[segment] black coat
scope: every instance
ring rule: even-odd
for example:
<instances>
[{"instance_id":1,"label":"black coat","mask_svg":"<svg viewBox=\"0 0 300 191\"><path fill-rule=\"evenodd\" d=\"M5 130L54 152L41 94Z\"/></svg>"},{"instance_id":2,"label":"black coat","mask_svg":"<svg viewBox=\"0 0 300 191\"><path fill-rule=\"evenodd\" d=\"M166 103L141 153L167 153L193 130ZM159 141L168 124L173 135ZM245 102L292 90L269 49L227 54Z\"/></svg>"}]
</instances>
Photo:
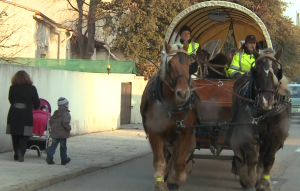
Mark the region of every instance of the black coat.
<instances>
[{"instance_id":1,"label":"black coat","mask_svg":"<svg viewBox=\"0 0 300 191\"><path fill-rule=\"evenodd\" d=\"M38 94L36 89L35 86L27 84L24 84L20 85L12 85L9 90L9 101L11 105L8 113L7 122L7 127L6 132L7 134L23 136L32 136L33 122L33 116L32 107L37 110L40 106L40 102Z\"/></svg>"}]
</instances>

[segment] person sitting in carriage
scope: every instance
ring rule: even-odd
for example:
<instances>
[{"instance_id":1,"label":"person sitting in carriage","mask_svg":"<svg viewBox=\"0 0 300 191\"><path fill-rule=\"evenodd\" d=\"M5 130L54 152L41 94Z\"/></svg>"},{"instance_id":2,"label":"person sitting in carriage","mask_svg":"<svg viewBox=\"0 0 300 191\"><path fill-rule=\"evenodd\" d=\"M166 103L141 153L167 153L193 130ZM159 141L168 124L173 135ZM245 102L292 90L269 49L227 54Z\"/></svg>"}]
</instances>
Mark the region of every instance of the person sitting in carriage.
<instances>
[{"instance_id":1,"label":"person sitting in carriage","mask_svg":"<svg viewBox=\"0 0 300 191\"><path fill-rule=\"evenodd\" d=\"M196 51L198 50L199 46L199 44L191 40L191 30L188 26L184 25L180 30L179 32L180 38L176 43L176 45L177 45L181 47L183 47L183 45L184 41L188 41L189 43L188 53L189 55L194 54L196 55Z\"/></svg>"},{"instance_id":2,"label":"person sitting in carriage","mask_svg":"<svg viewBox=\"0 0 300 191\"><path fill-rule=\"evenodd\" d=\"M183 45L184 41L188 41L189 45L188 52L189 55L193 55L192 54L196 55L196 53L200 46L199 45L199 44L191 40L191 30L188 26L184 25L180 30L179 32L180 38L175 44L178 46L183 47ZM199 67L197 62L192 62L194 63L191 63L189 71L190 71L190 74L192 74L196 72L198 68Z\"/></svg>"},{"instance_id":3,"label":"person sitting in carriage","mask_svg":"<svg viewBox=\"0 0 300 191\"><path fill-rule=\"evenodd\" d=\"M255 59L253 53L254 49L256 49L256 37L253 35L248 35L245 40L245 42L242 46L240 51L236 54L233 57L231 64L228 69L228 71L229 75L233 78L236 78L242 75L246 72L250 71L251 65L251 64L255 62Z\"/></svg>"}]
</instances>

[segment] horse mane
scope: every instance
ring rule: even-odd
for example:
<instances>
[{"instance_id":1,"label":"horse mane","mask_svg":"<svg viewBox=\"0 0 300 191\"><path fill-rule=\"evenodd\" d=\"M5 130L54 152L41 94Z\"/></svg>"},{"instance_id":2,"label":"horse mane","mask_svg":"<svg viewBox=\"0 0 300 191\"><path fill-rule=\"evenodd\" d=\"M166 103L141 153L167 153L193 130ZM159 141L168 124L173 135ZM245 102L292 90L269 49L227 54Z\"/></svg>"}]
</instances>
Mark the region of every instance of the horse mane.
<instances>
[{"instance_id":1,"label":"horse mane","mask_svg":"<svg viewBox=\"0 0 300 191\"><path fill-rule=\"evenodd\" d=\"M163 80L165 79L167 74L166 75L167 70L166 72L166 66L165 66L169 61L172 57L173 56L167 56L169 55L165 52L163 55L163 56L162 60L163 59L160 67L157 73L160 77L162 81ZM180 47L178 45L174 44L171 47L171 48L170 52L175 51L180 49Z\"/></svg>"},{"instance_id":2,"label":"horse mane","mask_svg":"<svg viewBox=\"0 0 300 191\"><path fill-rule=\"evenodd\" d=\"M289 91L289 85L290 81L287 77L283 75L282 79L280 80L280 84L278 92L280 95L287 95Z\"/></svg>"},{"instance_id":3,"label":"horse mane","mask_svg":"<svg viewBox=\"0 0 300 191\"><path fill-rule=\"evenodd\" d=\"M272 66L273 65L269 65L269 70L272 74L273 76L273 80L276 85L278 85L279 91L278 89L278 94L282 95L286 95L289 91L289 85L290 81L287 77L283 75L280 81L279 81L277 77L274 73ZM273 59L277 60L276 59L274 56L276 53L274 49L268 48L269 49L262 50L262 52L259 56L256 61L258 61L262 59L263 58L267 57ZM279 68L281 69L279 64L277 62Z\"/></svg>"},{"instance_id":4,"label":"horse mane","mask_svg":"<svg viewBox=\"0 0 300 191\"><path fill-rule=\"evenodd\" d=\"M229 59L226 55L222 53L218 53L218 55L217 53L213 59L209 60L209 63L221 65L225 65L224 66L228 63L229 63Z\"/></svg>"}]
</instances>

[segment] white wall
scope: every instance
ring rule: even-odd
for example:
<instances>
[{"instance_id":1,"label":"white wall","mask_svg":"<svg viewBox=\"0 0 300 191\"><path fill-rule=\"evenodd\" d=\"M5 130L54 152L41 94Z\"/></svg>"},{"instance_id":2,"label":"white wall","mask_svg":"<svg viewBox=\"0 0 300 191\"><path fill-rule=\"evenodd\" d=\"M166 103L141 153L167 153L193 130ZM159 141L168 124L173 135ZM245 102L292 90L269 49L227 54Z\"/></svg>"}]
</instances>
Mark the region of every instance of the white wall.
<instances>
[{"instance_id":1,"label":"white wall","mask_svg":"<svg viewBox=\"0 0 300 191\"><path fill-rule=\"evenodd\" d=\"M0 99L1 110L0 111L0 129L2 133L0 133L0 152L1 152L11 149L11 140L10 136L5 134L7 114L9 109L8 94L11 78L18 70L25 70L32 77L34 84L37 88L39 97L47 100L51 104L52 112L57 108L57 99L61 96L65 97L69 100L71 115L72 134L81 134L116 129L120 127L120 119L121 85L122 82L132 82L132 101L133 108L131 111L131 123L141 123L142 121L139 111L141 96L146 83L142 77L138 77L133 74L108 74L91 73L77 72L58 70L51 70L42 68L11 65L4 65L0 64L0 82L1 86Z\"/></svg>"}]
</instances>

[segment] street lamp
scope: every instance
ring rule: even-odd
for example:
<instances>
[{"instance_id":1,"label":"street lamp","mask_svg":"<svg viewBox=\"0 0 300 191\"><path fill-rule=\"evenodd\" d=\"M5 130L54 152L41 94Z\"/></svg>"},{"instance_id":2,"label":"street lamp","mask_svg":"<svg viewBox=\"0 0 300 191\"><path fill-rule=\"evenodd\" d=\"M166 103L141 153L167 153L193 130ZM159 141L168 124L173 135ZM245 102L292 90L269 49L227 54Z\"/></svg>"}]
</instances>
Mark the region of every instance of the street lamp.
<instances>
[{"instance_id":1,"label":"street lamp","mask_svg":"<svg viewBox=\"0 0 300 191\"><path fill-rule=\"evenodd\" d=\"M104 47L109 51L108 60L107 68L108 74L109 76L110 68L110 63L109 65L110 56L111 52L110 54L110 47L106 44L104 44Z\"/></svg>"}]
</instances>

